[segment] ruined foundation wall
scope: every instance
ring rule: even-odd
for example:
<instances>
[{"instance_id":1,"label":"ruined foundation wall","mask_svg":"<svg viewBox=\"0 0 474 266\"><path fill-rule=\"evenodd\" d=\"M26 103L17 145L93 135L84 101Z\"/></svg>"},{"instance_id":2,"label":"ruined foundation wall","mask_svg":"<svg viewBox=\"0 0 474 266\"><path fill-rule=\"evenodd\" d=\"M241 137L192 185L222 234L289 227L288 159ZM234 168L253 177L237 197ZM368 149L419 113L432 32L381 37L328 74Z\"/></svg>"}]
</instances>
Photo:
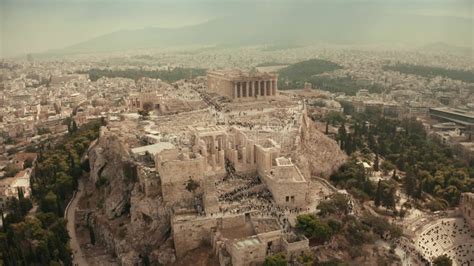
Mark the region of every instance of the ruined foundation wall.
<instances>
[{"instance_id":1,"label":"ruined foundation wall","mask_svg":"<svg viewBox=\"0 0 474 266\"><path fill-rule=\"evenodd\" d=\"M215 93L228 97L231 99L234 97L234 89L233 82L230 81L222 78L216 77L212 75L207 75L208 81L208 90Z\"/></svg>"},{"instance_id":2,"label":"ruined foundation wall","mask_svg":"<svg viewBox=\"0 0 474 266\"><path fill-rule=\"evenodd\" d=\"M187 252L199 247L203 245L210 245L211 241L211 228L217 227L217 219L213 218L201 219L190 218L189 220L181 221L174 220L172 224L172 229L174 242L176 253L178 259L183 257Z\"/></svg>"}]
</instances>

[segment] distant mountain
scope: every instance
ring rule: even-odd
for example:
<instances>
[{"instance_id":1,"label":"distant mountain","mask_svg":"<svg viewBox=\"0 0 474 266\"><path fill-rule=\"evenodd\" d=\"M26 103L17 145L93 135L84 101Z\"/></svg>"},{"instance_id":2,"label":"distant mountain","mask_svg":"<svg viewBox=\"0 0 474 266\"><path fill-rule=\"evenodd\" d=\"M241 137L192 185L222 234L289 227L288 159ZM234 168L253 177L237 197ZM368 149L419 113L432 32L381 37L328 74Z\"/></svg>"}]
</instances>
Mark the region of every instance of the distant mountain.
<instances>
[{"instance_id":1,"label":"distant mountain","mask_svg":"<svg viewBox=\"0 0 474 266\"><path fill-rule=\"evenodd\" d=\"M174 29L160 28L147 28L136 30L124 30L110 33L63 49L49 52L53 54L88 53L97 53L182 45L243 45L266 44L305 44L317 42L342 43L407 43L416 46L429 43L446 42L455 45L472 47L472 41L469 36L473 34L473 19L450 17L440 17L378 14L373 12L367 13L358 9L353 12L349 9L342 9L336 17L333 12L326 12L322 10L309 10L299 9L297 14L292 10L283 10L277 14L251 10L245 14L216 19L201 24Z\"/></svg>"}]
</instances>

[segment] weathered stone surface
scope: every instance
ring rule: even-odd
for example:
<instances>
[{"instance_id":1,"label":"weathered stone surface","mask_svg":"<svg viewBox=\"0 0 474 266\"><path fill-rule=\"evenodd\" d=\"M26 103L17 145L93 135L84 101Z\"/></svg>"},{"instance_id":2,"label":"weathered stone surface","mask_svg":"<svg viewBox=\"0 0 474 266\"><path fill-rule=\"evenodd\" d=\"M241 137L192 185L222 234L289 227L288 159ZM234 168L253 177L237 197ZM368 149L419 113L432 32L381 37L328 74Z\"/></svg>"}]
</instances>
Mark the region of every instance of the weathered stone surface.
<instances>
[{"instance_id":1,"label":"weathered stone surface","mask_svg":"<svg viewBox=\"0 0 474 266\"><path fill-rule=\"evenodd\" d=\"M155 251L170 237L170 222L169 211L164 205L160 196L146 197L139 187L136 176L130 173L130 167L134 169L130 159L127 145L128 141L118 134L102 127L99 139L90 149L88 153L91 171L90 176L90 181L97 184L89 193L102 200L104 204L97 204L97 209L92 212L88 222L92 227L97 241L105 246L109 253L116 255L121 265L139 265L144 255L148 256ZM159 261L167 262L174 261L174 250L171 256L160 256Z\"/></svg>"},{"instance_id":2,"label":"weathered stone surface","mask_svg":"<svg viewBox=\"0 0 474 266\"><path fill-rule=\"evenodd\" d=\"M308 128L310 133L306 135L307 137L302 139L302 143L294 153L292 157L296 159L296 163L304 175L307 176L307 174L326 177L338 169L347 159L347 155L342 151L340 149L336 141L328 137L317 129L313 123Z\"/></svg>"},{"instance_id":3,"label":"weathered stone surface","mask_svg":"<svg viewBox=\"0 0 474 266\"><path fill-rule=\"evenodd\" d=\"M147 246L156 247L160 246L169 236L171 228L170 227L170 217L169 210L164 205L160 197L152 198L146 198L138 189L134 189L132 193L130 204L131 202L130 216L131 214L130 234L133 238L133 242L138 248Z\"/></svg>"}]
</instances>

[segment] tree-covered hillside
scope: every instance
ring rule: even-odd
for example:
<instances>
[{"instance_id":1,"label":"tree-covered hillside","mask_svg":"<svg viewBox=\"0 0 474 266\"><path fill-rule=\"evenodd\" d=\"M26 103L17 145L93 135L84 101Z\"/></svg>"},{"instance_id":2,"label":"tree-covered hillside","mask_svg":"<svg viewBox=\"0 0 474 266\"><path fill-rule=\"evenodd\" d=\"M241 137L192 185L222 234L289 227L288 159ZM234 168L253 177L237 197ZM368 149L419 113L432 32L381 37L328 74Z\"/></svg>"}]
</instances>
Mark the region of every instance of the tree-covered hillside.
<instances>
[{"instance_id":1,"label":"tree-covered hillside","mask_svg":"<svg viewBox=\"0 0 474 266\"><path fill-rule=\"evenodd\" d=\"M417 200L426 198L424 193L431 195L434 200L426 201L426 207L432 210L438 210L458 206L461 192L470 192L474 190L474 161L467 163L456 158L449 148L429 138L420 122L414 119L395 120L385 118L379 113L373 113L355 114L351 120L341 124L337 135L337 139L341 147L348 155L357 154L373 163L373 167L389 174L393 178L377 183L371 182L358 160L352 159L331 177L331 181L341 187L348 189L353 195L366 200L375 200L376 204L392 209L395 205L394 199L396 187L400 186L404 187L407 195L411 198ZM397 171L403 172L402 179Z\"/></svg>"},{"instance_id":2,"label":"tree-covered hillside","mask_svg":"<svg viewBox=\"0 0 474 266\"><path fill-rule=\"evenodd\" d=\"M317 75L322 73L329 72L342 68L341 66L335 63L325 60L315 59L312 59L300 62L299 62L282 69L279 72L279 89L290 89L303 88L305 82L311 82L312 78Z\"/></svg>"},{"instance_id":3,"label":"tree-covered hillside","mask_svg":"<svg viewBox=\"0 0 474 266\"><path fill-rule=\"evenodd\" d=\"M0 231L0 265L72 265L71 251L68 244L69 236L66 227L66 222L63 216L64 210L77 187L78 179L89 168L87 163L81 164L81 158L86 151L92 141L98 137L100 122L96 121L78 128L70 128L70 132L58 145L48 144L41 146L38 150L38 157L35 168L35 173L31 180L32 199L25 198L20 190L18 199L11 197L2 213L3 226ZM32 211L32 200L38 205L38 210Z\"/></svg>"},{"instance_id":4,"label":"tree-covered hillside","mask_svg":"<svg viewBox=\"0 0 474 266\"><path fill-rule=\"evenodd\" d=\"M390 70L395 71L406 74L412 74L421 76L425 77L429 77L440 76L456 80L460 80L465 82L474 83L474 72L472 71L456 70L452 69L448 69L437 67L424 66L420 65L404 64L387 65L382 68L385 70Z\"/></svg>"}]
</instances>

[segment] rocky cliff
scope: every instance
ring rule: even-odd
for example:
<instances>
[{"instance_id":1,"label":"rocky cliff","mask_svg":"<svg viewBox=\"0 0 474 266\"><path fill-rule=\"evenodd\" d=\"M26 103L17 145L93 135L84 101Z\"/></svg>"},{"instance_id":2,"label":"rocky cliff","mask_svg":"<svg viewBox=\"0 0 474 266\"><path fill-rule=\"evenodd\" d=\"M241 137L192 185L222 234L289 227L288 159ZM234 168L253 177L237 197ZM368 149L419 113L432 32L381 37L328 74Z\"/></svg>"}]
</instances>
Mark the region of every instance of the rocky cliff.
<instances>
[{"instance_id":1,"label":"rocky cliff","mask_svg":"<svg viewBox=\"0 0 474 266\"><path fill-rule=\"evenodd\" d=\"M146 256L151 261L156 261L166 264L174 261L174 251L170 250L169 245L163 245L170 236L170 223L169 210L164 205L159 195L147 196L143 190L140 181L138 168L142 167L130 157L128 144L138 141L136 137L112 131L102 128L99 138L91 147L88 153L90 168L90 183L86 192L93 205L87 221L94 233L96 241L106 247L109 253L114 254L122 265L139 265ZM159 178L156 174L153 178Z\"/></svg>"},{"instance_id":2,"label":"rocky cliff","mask_svg":"<svg viewBox=\"0 0 474 266\"><path fill-rule=\"evenodd\" d=\"M339 146L336 141L330 138L318 130L313 122L309 121L305 132L301 138L301 142L297 150L293 153L292 157L296 159L296 162L305 176L311 175L314 176L327 177L335 171L347 160L347 156L344 152L340 150Z\"/></svg>"}]
</instances>

